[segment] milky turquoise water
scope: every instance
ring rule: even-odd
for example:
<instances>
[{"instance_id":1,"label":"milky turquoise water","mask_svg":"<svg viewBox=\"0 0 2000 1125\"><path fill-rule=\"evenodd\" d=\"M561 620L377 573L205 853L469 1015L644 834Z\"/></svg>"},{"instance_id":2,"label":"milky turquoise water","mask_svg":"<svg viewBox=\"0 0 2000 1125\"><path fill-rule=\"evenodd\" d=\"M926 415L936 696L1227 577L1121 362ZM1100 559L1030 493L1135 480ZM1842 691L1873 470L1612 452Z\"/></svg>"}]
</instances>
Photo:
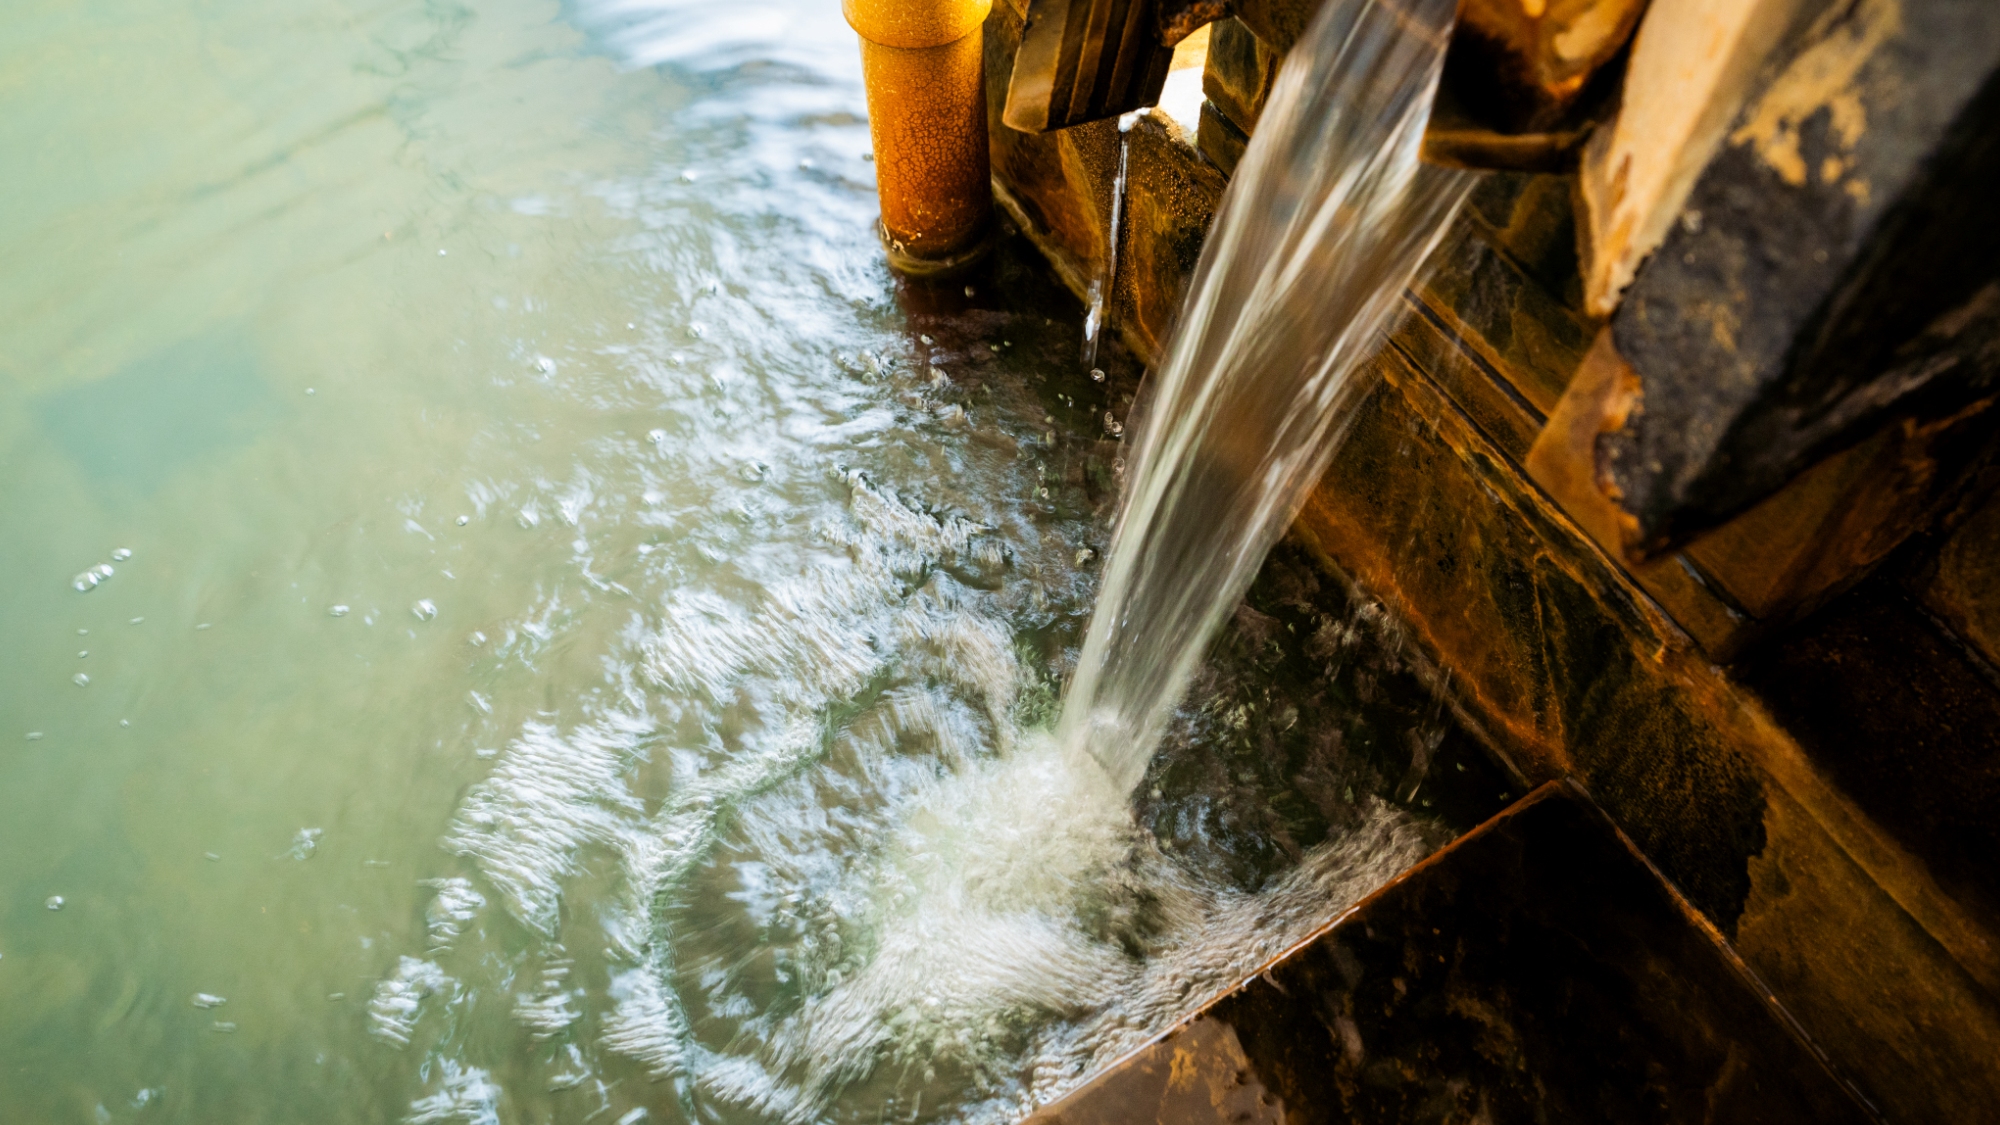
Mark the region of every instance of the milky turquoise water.
<instances>
[{"instance_id":1,"label":"milky turquoise water","mask_svg":"<svg viewBox=\"0 0 2000 1125\"><path fill-rule=\"evenodd\" d=\"M1447 832L1418 787L1456 745L1369 622L1295 566L1245 610L1148 780L1128 795L1055 750L1046 732L1092 599L1123 450L1102 423L1130 407L1129 363L1098 388L1076 370L1080 314L1016 246L964 293L900 293L880 263L856 51L835 4L386 0L12 2L0 22L0 1120L27 1122L515 1122L1004 1120L1136 1042L1433 847Z\"/></svg>"}]
</instances>

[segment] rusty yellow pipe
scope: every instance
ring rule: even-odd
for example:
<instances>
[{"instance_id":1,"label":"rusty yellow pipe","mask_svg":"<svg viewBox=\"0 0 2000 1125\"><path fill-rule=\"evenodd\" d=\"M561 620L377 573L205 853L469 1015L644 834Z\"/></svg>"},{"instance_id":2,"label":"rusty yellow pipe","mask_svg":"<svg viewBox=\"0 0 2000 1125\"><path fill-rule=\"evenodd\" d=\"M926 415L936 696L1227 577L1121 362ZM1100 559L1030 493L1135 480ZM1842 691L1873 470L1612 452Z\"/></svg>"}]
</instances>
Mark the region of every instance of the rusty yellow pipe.
<instances>
[{"instance_id":1,"label":"rusty yellow pipe","mask_svg":"<svg viewBox=\"0 0 2000 1125\"><path fill-rule=\"evenodd\" d=\"M981 29L992 0L843 0L843 14L859 36L881 206L881 234L891 265L903 273L921 276L949 273L973 262L987 246L993 226Z\"/></svg>"}]
</instances>

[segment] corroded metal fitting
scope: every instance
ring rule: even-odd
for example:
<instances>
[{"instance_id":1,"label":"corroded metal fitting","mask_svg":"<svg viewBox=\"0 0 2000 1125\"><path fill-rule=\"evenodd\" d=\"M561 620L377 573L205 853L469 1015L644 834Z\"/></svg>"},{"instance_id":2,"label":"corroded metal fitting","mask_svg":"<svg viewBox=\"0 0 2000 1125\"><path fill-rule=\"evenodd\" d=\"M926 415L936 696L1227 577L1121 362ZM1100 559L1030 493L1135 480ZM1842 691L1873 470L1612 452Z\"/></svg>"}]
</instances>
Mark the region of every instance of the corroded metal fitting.
<instances>
[{"instance_id":1,"label":"corroded metal fitting","mask_svg":"<svg viewBox=\"0 0 2000 1125\"><path fill-rule=\"evenodd\" d=\"M843 0L843 14L860 38L881 209L880 234L891 266L915 277L951 273L976 261L990 245L993 229L981 28L992 0Z\"/></svg>"}]
</instances>

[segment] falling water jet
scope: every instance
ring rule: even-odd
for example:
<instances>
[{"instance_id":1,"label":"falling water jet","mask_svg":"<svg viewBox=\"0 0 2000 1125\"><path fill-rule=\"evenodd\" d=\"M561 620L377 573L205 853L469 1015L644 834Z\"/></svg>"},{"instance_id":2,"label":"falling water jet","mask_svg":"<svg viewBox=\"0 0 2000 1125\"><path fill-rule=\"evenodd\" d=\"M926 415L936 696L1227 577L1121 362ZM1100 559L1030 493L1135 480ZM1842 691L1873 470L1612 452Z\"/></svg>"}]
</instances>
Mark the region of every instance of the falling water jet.
<instances>
[{"instance_id":1,"label":"falling water jet","mask_svg":"<svg viewBox=\"0 0 2000 1125\"><path fill-rule=\"evenodd\" d=\"M1211 638L1328 465L1367 383L1360 373L1398 313L1402 297L1470 191L1472 175L1421 164L1417 158L1455 16L1455 0L1328 0L1287 60L1255 135L1223 198L1162 365L1115 529L1097 605L1060 720L1059 737L1068 752L1088 752L1123 790L1136 785Z\"/></svg>"}]
</instances>

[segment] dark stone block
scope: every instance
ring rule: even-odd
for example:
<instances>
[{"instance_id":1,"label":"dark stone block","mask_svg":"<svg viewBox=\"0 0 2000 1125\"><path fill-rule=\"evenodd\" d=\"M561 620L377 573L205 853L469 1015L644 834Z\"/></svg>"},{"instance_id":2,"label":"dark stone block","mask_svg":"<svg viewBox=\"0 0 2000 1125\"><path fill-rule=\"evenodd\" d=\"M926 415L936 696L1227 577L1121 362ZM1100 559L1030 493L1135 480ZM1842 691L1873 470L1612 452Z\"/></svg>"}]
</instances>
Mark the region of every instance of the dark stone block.
<instances>
[{"instance_id":1,"label":"dark stone block","mask_svg":"<svg viewBox=\"0 0 2000 1125\"><path fill-rule=\"evenodd\" d=\"M1593 320L1584 313L1573 202L1575 189L1573 176L1498 172L1482 176L1467 203L1467 213L1479 224L1488 241L1514 261L1519 268L1565 308L1584 320Z\"/></svg>"},{"instance_id":2,"label":"dark stone block","mask_svg":"<svg viewBox=\"0 0 2000 1125\"><path fill-rule=\"evenodd\" d=\"M1926 610L1971 651L1972 658L1990 669L2000 669L2000 498L1991 490L2000 483L2000 467L1987 467L1985 488L1976 491L1977 498L1950 527L1940 529L1939 540L1921 565L1908 578L1906 584L1920 598Z\"/></svg>"},{"instance_id":3,"label":"dark stone block","mask_svg":"<svg viewBox=\"0 0 2000 1125\"><path fill-rule=\"evenodd\" d=\"M1225 117L1212 104L1205 102L1201 108L1197 134L1197 146L1200 152L1225 175L1232 175L1247 148L1248 137Z\"/></svg>"},{"instance_id":4,"label":"dark stone block","mask_svg":"<svg viewBox=\"0 0 2000 1125\"><path fill-rule=\"evenodd\" d=\"M1430 260L1428 271L1415 288L1418 299L1506 382L1541 418L1554 408L1592 343L1594 323L1555 300L1506 254L1496 252L1494 241L1482 232L1476 217L1452 231Z\"/></svg>"},{"instance_id":5,"label":"dark stone block","mask_svg":"<svg viewBox=\"0 0 2000 1125\"><path fill-rule=\"evenodd\" d=\"M1277 55L1283 56L1300 37L1324 0L1235 0L1232 13Z\"/></svg>"},{"instance_id":6,"label":"dark stone block","mask_svg":"<svg viewBox=\"0 0 2000 1125\"><path fill-rule=\"evenodd\" d=\"M1815 764L1925 865L1954 896L2000 931L2000 818L2000 696L1990 670L1929 619L1885 576L1864 584L1784 638L1747 658L1741 674L1799 740Z\"/></svg>"},{"instance_id":7,"label":"dark stone block","mask_svg":"<svg viewBox=\"0 0 2000 1125\"><path fill-rule=\"evenodd\" d=\"M1933 421L1987 406L2000 388L2000 290L1986 289L2000 271L2000 228L1991 211L2000 174L2000 5L1964 0L1842 0L1797 37L1697 182L1679 222L1633 283L1612 322L1618 349L1641 377L1640 404L1623 427L1600 440L1599 460L1634 523L1627 548L1654 556L1743 511L1822 458L1866 438L1897 414Z\"/></svg>"},{"instance_id":8,"label":"dark stone block","mask_svg":"<svg viewBox=\"0 0 2000 1125\"><path fill-rule=\"evenodd\" d=\"M1825 1125L1873 1120L1744 968L1585 798L1552 783L1407 874L1181 1027L1029 1120L1055 1125L1110 1125L1129 1122L1489 1122L1494 1123L1747 1121Z\"/></svg>"},{"instance_id":9,"label":"dark stone block","mask_svg":"<svg viewBox=\"0 0 2000 1125\"><path fill-rule=\"evenodd\" d=\"M1354 579L1406 615L1413 637L1451 671L1451 687L1474 713L1474 726L1535 781L1571 774L1583 780L1685 893L1725 932L1732 927L1748 895L1748 860L1763 849L1763 790L1727 713L1717 713L1662 671L1662 659L1685 643L1654 606L1604 567L1594 549L1576 540L1508 461L1500 457L1428 377L1394 352L1375 367L1383 382L1364 404L1327 477L1301 514L1300 531Z\"/></svg>"},{"instance_id":10,"label":"dark stone block","mask_svg":"<svg viewBox=\"0 0 2000 1125\"><path fill-rule=\"evenodd\" d=\"M1240 21L1232 18L1219 21L1212 26L1203 75L1203 89L1209 103L1246 138L1253 130L1272 91L1282 56L1264 44Z\"/></svg>"}]
</instances>

